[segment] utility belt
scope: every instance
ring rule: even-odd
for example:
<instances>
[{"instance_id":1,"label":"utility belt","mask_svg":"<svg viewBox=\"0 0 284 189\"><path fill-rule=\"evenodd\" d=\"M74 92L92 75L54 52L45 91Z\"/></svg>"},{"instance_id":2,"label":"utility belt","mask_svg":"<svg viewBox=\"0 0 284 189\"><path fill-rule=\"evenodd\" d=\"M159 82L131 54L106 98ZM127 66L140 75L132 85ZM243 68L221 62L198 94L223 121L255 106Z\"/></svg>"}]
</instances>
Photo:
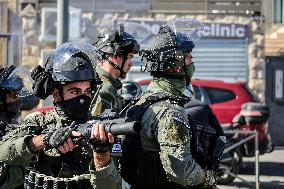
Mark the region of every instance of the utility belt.
<instances>
[{"instance_id":1,"label":"utility belt","mask_svg":"<svg viewBox=\"0 0 284 189\"><path fill-rule=\"evenodd\" d=\"M61 178L49 176L40 173L34 170L29 170L29 173L25 175L24 188L27 189L87 189L92 188L91 184L90 183L90 175L86 174L75 176L71 178Z\"/></svg>"}]
</instances>

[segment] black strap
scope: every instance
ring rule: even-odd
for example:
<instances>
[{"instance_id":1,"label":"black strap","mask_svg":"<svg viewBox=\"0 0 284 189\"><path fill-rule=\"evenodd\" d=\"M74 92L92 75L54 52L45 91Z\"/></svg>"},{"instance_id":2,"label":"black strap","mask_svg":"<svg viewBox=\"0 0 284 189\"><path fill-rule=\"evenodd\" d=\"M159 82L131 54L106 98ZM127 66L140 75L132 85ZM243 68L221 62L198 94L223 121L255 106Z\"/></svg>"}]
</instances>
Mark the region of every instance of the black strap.
<instances>
[{"instance_id":1,"label":"black strap","mask_svg":"<svg viewBox=\"0 0 284 189\"><path fill-rule=\"evenodd\" d=\"M123 56L123 59L122 66L120 67L110 60L108 58L108 63L115 69L119 70L120 72L120 76L127 74L123 71L123 69L124 65L126 61L126 60Z\"/></svg>"},{"instance_id":2,"label":"black strap","mask_svg":"<svg viewBox=\"0 0 284 189\"><path fill-rule=\"evenodd\" d=\"M138 105L137 106L137 101L139 101L139 99L135 101L133 101L119 113L119 115L124 116L131 119L133 121L141 121L142 117L148 108L153 104L157 102L168 100L173 101L181 106L183 106L181 98L170 96L168 94L161 92L157 93L154 93L147 97L143 103ZM151 93L150 91L149 93Z\"/></svg>"}]
</instances>

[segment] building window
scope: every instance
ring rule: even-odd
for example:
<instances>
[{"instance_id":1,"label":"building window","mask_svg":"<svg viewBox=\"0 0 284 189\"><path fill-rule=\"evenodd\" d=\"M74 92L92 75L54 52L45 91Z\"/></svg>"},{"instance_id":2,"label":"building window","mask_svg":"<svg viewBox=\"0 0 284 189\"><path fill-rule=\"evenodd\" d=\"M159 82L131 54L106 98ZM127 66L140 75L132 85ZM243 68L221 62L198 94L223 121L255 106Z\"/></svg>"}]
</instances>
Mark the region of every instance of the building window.
<instances>
[{"instance_id":1,"label":"building window","mask_svg":"<svg viewBox=\"0 0 284 189\"><path fill-rule=\"evenodd\" d=\"M274 23L282 23L282 0L274 0Z\"/></svg>"}]
</instances>

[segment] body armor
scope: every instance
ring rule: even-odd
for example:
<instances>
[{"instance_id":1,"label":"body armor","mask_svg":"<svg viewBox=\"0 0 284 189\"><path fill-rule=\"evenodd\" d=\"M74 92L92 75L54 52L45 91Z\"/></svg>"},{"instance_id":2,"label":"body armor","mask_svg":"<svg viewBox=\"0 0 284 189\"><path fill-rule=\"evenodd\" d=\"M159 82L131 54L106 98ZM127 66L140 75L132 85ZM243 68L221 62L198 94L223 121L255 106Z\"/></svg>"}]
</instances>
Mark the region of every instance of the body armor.
<instances>
[{"instance_id":1,"label":"body armor","mask_svg":"<svg viewBox=\"0 0 284 189\"><path fill-rule=\"evenodd\" d=\"M183 186L168 180L166 173L163 168L162 163L160 159L160 155L159 151L143 151L142 148L139 134L134 134L130 135L126 135L122 147L121 168L121 174L124 180L130 184L132 188L136 189L145 188L177 189L194 188L196 187ZM203 125L196 124L193 119L189 117L190 123L190 131L193 135L191 139L191 148L192 154L194 158L204 169L212 166L212 162L207 161L211 158L206 158L206 156L213 153L216 132L215 130ZM180 99L174 98L165 94L161 93L150 95L142 104L131 106L125 115L135 121L140 121L145 111L153 104L160 101L169 100L173 102L182 105L183 103Z\"/></svg>"}]
</instances>

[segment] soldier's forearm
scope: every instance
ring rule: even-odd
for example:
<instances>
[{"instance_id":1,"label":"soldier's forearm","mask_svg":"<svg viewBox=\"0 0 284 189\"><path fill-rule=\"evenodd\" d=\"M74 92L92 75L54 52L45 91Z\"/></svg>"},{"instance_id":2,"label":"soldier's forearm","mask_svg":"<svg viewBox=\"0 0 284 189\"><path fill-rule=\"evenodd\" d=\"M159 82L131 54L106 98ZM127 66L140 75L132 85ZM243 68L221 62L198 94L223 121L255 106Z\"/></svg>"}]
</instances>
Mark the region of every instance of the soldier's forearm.
<instances>
[{"instance_id":1,"label":"soldier's forearm","mask_svg":"<svg viewBox=\"0 0 284 189\"><path fill-rule=\"evenodd\" d=\"M43 149L44 147L45 149L45 146L43 142L43 135L36 135L38 136L34 136L26 140L27 145L31 152L35 153Z\"/></svg>"},{"instance_id":2,"label":"soldier's forearm","mask_svg":"<svg viewBox=\"0 0 284 189\"><path fill-rule=\"evenodd\" d=\"M95 164L96 169L100 169L107 166L108 165L109 165L111 158L111 154L108 150L108 152L102 153L93 152L94 162L94 166Z\"/></svg>"},{"instance_id":3,"label":"soldier's forearm","mask_svg":"<svg viewBox=\"0 0 284 189\"><path fill-rule=\"evenodd\" d=\"M2 143L2 140L0 146L1 151L0 156L0 161L1 161L8 165L27 165L29 164L31 159L34 155L30 150L26 143L27 139L29 139L31 136L20 137L16 139L11 136L12 137Z\"/></svg>"}]
</instances>

